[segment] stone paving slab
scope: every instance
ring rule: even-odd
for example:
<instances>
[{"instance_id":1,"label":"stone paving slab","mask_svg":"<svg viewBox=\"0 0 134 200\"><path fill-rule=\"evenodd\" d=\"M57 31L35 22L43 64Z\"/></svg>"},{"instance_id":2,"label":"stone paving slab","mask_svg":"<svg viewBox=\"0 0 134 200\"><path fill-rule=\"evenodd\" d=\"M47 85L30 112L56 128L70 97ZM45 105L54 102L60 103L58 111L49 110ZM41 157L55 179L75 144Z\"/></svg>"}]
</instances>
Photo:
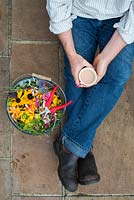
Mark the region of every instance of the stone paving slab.
<instances>
[{"instance_id":1,"label":"stone paving slab","mask_svg":"<svg viewBox=\"0 0 134 200\"><path fill-rule=\"evenodd\" d=\"M6 109L5 99L1 99L0 97L0 157L10 157L10 131L9 120L7 116Z\"/></svg>"},{"instance_id":2,"label":"stone paving slab","mask_svg":"<svg viewBox=\"0 0 134 200\"><path fill-rule=\"evenodd\" d=\"M120 196L114 197L111 196L107 197L109 196L105 197L102 196L98 197L100 196L94 197L89 197L79 196L81 197L78 196L76 197L66 197L65 200L134 200L134 196L130 196L118 197Z\"/></svg>"},{"instance_id":3,"label":"stone paving slab","mask_svg":"<svg viewBox=\"0 0 134 200\"><path fill-rule=\"evenodd\" d=\"M99 172L101 176L101 181L97 184L86 186L80 186L76 194L129 194L133 194L134 190L134 175L133 171L134 167L134 161L133 157L134 153L134 139L133 135L134 131L134 127L133 123L134 119L134 111L130 109L130 104L127 100L127 94L130 95L126 88L123 95L114 109L105 121L98 130L94 143L94 152ZM134 79L130 81L134 82Z\"/></svg>"},{"instance_id":4,"label":"stone paving slab","mask_svg":"<svg viewBox=\"0 0 134 200\"><path fill-rule=\"evenodd\" d=\"M9 157L10 155L10 133L9 122L6 111L6 100L7 92L9 88L9 59L7 58L0 58L0 157Z\"/></svg>"},{"instance_id":5,"label":"stone paving slab","mask_svg":"<svg viewBox=\"0 0 134 200\"><path fill-rule=\"evenodd\" d=\"M126 88L126 94L125 92L127 100L127 101L129 104L129 110L132 111L134 110L134 70L131 77L131 78L128 82ZM134 65L133 63L133 67L134 69Z\"/></svg>"},{"instance_id":6,"label":"stone paving slab","mask_svg":"<svg viewBox=\"0 0 134 200\"><path fill-rule=\"evenodd\" d=\"M14 189L14 193L27 194L41 194L58 195L62 195L62 187L58 178L57 173L57 160L55 155L53 149L52 145L54 137L58 133L54 132L53 133L54 136L47 137L49 136L32 136L24 134L14 129L13 138L13 153L14 157L13 159L14 173L13 177ZM56 132L59 132L58 128Z\"/></svg>"},{"instance_id":7,"label":"stone paving slab","mask_svg":"<svg viewBox=\"0 0 134 200\"><path fill-rule=\"evenodd\" d=\"M17 45L13 45L12 51L11 64L11 79L13 80L17 78L21 75L35 73L47 76L52 78L52 80L59 83L59 78L60 76L58 62L58 51L59 45L52 44L48 44L42 45L44 44L36 45L19 45L15 44Z\"/></svg>"},{"instance_id":8,"label":"stone paving slab","mask_svg":"<svg viewBox=\"0 0 134 200\"><path fill-rule=\"evenodd\" d=\"M9 85L9 58L0 58L0 94L0 98L4 96L4 93L1 93L2 90L3 92L3 89L8 89Z\"/></svg>"},{"instance_id":9,"label":"stone paving slab","mask_svg":"<svg viewBox=\"0 0 134 200\"><path fill-rule=\"evenodd\" d=\"M49 23L48 14L47 16L45 1L43 0L34 0L30 1L24 0L13 0L12 3L12 36L14 40L57 40L57 37L50 33L48 27L49 27Z\"/></svg>"},{"instance_id":10,"label":"stone paving slab","mask_svg":"<svg viewBox=\"0 0 134 200\"><path fill-rule=\"evenodd\" d=\"M0 200L9 200L11 196L11 186L10 171L10 161L2 160L0 160Z\"/></svg>"},{"instance_id":11,"label":"stone paving slab","mask_svg":"<svg viewBox=\"0 0 134 200\"><path fill-rule=\"evenodd\" d=\"M8 55L8 1L6 0L0 0L0 55Z\"/></svg>"},{"instance_id":12,"label":"stone paving slab","mask_svg":"<svg viewBox=\"0 0 134 200\"><path fill-rule=\"evenodd\" d=\"M62 200L62 197L55 197L49 196L51 197L13 197L13 200Z\"/></svg>"}]
</instances>

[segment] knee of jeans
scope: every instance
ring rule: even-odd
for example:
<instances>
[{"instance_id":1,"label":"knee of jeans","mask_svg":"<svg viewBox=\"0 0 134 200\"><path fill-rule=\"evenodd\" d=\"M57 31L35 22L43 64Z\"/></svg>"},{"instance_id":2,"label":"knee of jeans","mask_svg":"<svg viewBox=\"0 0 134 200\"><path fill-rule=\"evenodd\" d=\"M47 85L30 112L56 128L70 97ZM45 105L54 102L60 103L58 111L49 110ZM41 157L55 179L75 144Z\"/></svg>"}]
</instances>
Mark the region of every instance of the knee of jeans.
<instances>
[{"instance_id":1,"label":"knee of jeans","mask_svg":"<svg viewBox=\"0 0 134 200\"><path fill-rule=\"evenodd\" d=\"M126 83L129 79L131 75L132 70L128 70L128 71L121 73L116 77L115 76L115 81L116 85L122 86L126 84Z\"/></svg>"}]
</instances>

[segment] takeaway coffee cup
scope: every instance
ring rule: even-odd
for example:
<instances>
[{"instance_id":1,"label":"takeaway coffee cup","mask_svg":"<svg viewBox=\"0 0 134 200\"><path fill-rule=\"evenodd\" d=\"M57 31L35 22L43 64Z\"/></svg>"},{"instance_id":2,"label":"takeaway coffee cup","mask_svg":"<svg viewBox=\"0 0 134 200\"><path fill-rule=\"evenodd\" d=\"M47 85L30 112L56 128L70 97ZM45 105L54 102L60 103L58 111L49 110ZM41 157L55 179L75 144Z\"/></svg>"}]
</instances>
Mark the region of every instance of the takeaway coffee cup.
<instances>
[{"instance_id":1,"label":"takeaway coffee cup","mask_svg":"<svg viewBox=\"0 0 134 200\"><path fill-rule=\"evenodd\" d=\"M86 66L82 68L79 73L79 79L81 84L84 85L86 86L84 87L89 87L95 84L97 80L97 73L96 72L93 68Z\"/></svg>"}]
</instances>

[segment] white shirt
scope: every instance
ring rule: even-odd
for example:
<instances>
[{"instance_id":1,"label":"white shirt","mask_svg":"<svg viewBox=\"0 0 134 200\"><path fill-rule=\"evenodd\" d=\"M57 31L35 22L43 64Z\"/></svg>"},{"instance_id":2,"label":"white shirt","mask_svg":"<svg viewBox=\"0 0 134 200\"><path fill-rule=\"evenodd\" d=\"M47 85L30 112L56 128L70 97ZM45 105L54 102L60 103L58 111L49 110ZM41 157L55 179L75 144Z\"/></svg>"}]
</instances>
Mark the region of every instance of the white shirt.
<instances>
[{"instance_id":1,"label":"white shirt","mask_svg":"<svg viewBox=\"0 0 134 200\"><path fill-rule=\"evenodd\" d=\"M77 18L77 16L88 18L98 19L99 20L103 20L112 18L121 17L121 19L118 23L114 24L114 28L117 28L120 34L126 43L129 44L134 42L134 0L47 0L47 6L46 6L48 13L50 17L50 31L54 33L54 34L58 34L66 31L72 28L72 23L73 19Z\"/></svg>"}]
</instances>

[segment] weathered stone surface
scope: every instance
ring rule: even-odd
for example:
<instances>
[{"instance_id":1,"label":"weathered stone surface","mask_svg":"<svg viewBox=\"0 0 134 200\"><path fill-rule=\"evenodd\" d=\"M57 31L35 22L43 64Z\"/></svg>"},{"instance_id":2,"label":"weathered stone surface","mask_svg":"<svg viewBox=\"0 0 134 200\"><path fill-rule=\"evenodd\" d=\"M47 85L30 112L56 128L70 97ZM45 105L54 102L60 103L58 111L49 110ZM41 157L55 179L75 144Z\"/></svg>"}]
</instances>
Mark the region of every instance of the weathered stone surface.
<instances>
[{"instance_id":1,"label":"weathered stone surface","mask_svg":"<svg viewBox=\"0 0 134 200\"><path fill-rule=\"evenodd\" d=\"M9 157L10 155L10 133L9 124L9 120L7 116L6 109L6 99L7 93L9 89L9 59L7 58L0 58L0 157Z\"/></svg>"},{"instance_id":2,"label":"weathered stone surface","mask_svg":"<svg viewBox=\"0 0 134 200\"><path fill-rule=\"evenodd\" d=\"M10 163L9 161L1 160L0 161L0 200L9 200L11 195L11 187L10 172Z\"/></svg>"},{"instance_id":3,"label":"weathered stone surface","mask_svg":"<svg viewBox=\"0 0 134 200\"><path fill-rule=\"evenodd\" d=\"M12 80L16 79L17 78L21 75L35 73L47 76L52 78L52 80L59 83L59 75L58 56L58 50L59 46L57 45L47 44L49 45L13 45L11 63L11 76Z\"/></svg>"},{"instance_id":4,"label":"weathered stone surface","mask_svg":"<svg viewBox=\"0 0 134 200\"><path fill-rule=\"evenodd\" d=\"M7 116L6 109L6 104L5 99L1 99L0 97L0 106L1 104L0 109L0 157L9 157L10 155L10 133L9 120Z\"/></svg>"},{"instance_id":5,"label":"weathered stone surface","mask_svg":"<svg viewBox=\"0 0 134 200\"><path fill-rule=\"evenodd\" d=\"M57 40L57 37L50 33L49 28L49 19L46 10L45 0L35 0L31 1L23 0L13 0L12 3L13 12L12 13L12 29L13 39L18 40Z\"/></svg>"},{"instance_id":6,"label":"weathered stone surface","mask_svg":"<svg viewBox=\"0 0 134 200\"><path fill-rule=\"evenodd\" d=\"M44 136L30 136L19 132L15 129L14 128L13 143L13 147L14 159L13 163L14 167L14 174L13 178L14 186L14 193L37 194L47 194L52 195L56 194L61 195L62 193L62 188L59 180L57 174L57 160L52 147L53 139L52 137ZM54 131L53 135L57 133L55 132Z\"/></svg>"},{"instance_id":7,"label":"weathered stone surface","mask_svg":"<svg viewBox=\"0 0 134 200\"><path fill-rule=\"evenodd\" d=\"M51 197L14 197L13 200L62 200L62 197L55 197L49 196Z\"/></svg>"},{"instance_id":8,"label":"weathered stone surface","mask_svg":"<svg viewBox=\"0 0 134 200\"><path fill-rule=\"evenodd\" d=\"M8 4L7 2L9 1L5 0L0 0L0 55L8 55Z\"/></svg>"},{"instance_id":9,"label":"weathered stone surface","mask_svg":"<svg viewBox=\"0 0 134 200\"><path fill-rule=\"evenodd\" d=\"M120 197L120 196L115 197L109 196L105 197L101 196L99 197L100 196L96 197L90 197L78 196L76 197L66 197L65 200L133 200L134 198L134 196L126 196L122 197L124 196Z\"/></svg>"},{"instance_id":10,"label":"weathered stone surface","mask_svg":"<svg viewBox=\"0 0 134 200\"><path fill-rule=\"evenodd\" d=\"M9 59L7 58L0 58L0 97L1 99L4 95L6 93L4 92L10 88L8 88L9 86Z\"/></svg>"}]
</instances>

